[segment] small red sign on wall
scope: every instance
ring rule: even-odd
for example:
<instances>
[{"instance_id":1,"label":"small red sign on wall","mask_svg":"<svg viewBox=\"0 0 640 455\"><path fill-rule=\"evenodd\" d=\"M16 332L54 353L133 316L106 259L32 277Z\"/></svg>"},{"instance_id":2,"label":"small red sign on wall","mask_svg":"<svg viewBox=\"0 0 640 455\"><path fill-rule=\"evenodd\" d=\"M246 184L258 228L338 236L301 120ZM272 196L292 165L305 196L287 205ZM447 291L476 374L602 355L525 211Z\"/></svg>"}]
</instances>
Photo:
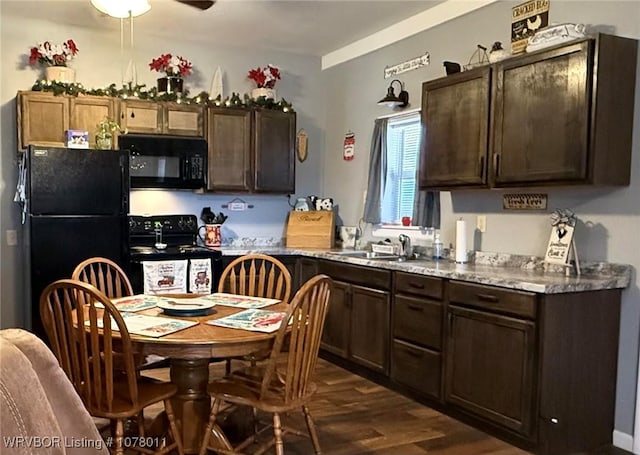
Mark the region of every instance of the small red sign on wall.
<instances>
[{"instance_id":1,"label":"small red sign on wall","mask_svg":"<svg viewBox=\"0 0 640 455\"><path fill-rule=\"evenodd\" d=\"M354 156L355 146L355 136L353 132L349 131L345 136L344 142L343 159L347 161L353 160Z\"/></svg>"}]
</instances>

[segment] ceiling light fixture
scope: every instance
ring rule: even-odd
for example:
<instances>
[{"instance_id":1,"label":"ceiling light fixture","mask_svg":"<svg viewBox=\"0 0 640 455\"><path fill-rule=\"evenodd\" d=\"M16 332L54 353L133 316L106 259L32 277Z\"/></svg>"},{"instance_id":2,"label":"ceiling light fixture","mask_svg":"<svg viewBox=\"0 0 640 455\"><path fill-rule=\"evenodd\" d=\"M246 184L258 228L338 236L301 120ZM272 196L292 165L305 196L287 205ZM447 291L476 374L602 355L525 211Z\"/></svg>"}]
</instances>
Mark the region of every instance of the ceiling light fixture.
<instances>
[{"instance_id":1,"label":"ceiling light fixture","mask_svg":"<svg viewBox=\"0 0 640 455\"><path fill-rule=\"evenodd\" d=\"M103 13L115 18L125 19L126 18L139 16L149 11L151 7L148 0L91 0L91 4L98 10Z\"/></svg>"},{"instance_id":2,"label":"ceiling light fixture","mask_svg":"<svg viewBox=\"0 0 640 455\"><path fill-rule=\"evenodd\" d=\"M409 99L409 95L407 91L405 91L402 82L399 80L395 79L391 81L391 82L388 88L386 96L376 104L389 107L399 107L403 108L407 106ZM393 86L394 82L400 83L400 92L396 97Z\"/></svg>"},{"instance_id":3,"label":"ceiling light fixture","mask_svg":"<svg viewBox=\"0 0 640 455\"><path fill-rule=\"evenodd\" d=\"M92 5L99 11L112 17L120 19L120 48L121 70L121 78L123 86L128 84L130 88L137 86L137 73L135 65L134 36L134 18L143 14L149 11L151 7L148 0L90 0ZM125 43L126 39L125 30L125 20L129 21L129 41L128 52L129 56L127 64L125 62Z\"/></svg>"}]
</instances>

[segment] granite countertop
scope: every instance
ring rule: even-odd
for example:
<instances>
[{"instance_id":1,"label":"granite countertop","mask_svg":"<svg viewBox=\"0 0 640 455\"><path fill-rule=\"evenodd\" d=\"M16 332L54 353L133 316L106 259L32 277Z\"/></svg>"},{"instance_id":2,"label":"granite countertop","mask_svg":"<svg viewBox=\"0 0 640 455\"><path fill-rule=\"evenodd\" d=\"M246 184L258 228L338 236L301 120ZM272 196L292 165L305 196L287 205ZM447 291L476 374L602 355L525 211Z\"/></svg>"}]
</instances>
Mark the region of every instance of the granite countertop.
<instances>
[{"instance_id":1,"label":"granite countertop","mask_svg":"<svg viewBox=\"0 0 640 455\"><path fill-rule=\"evenodd\" d=\"M296 249L274 246L254 246L245 248L233 246L220 248L224 256L238 256L251 253L260 253L272 255L296 255L326 259L346 263L431 276L545 294L565 293L607 289L624 288L629 287L631 276L631 265L594 262L581 262L582 275L576 276L574 272L567 276L563 267L546 264L539 257L498 253L476 252L471 261L466 264L457 264L449 260L418 259L401 262L379 260L346 256L343 250Z\"/></svg>"}]
</instances>

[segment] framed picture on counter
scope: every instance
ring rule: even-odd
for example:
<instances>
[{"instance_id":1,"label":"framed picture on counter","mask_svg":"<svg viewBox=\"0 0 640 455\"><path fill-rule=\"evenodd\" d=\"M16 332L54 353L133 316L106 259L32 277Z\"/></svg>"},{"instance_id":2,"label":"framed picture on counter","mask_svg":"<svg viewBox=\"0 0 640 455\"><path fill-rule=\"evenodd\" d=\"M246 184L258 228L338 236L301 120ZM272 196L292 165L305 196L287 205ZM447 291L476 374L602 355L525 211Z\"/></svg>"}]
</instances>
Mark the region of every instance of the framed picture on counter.
<instances>
[{"instance_id":1,"label":"framed picture on counter","mask_svg":"<svg viewBox=\"0 0 640 455\"><path fill-rule=\"evenodd\" d=\"M545 256L545 261L550 263L561 264L568 264L573 241L574 227L564 223L562 226L553 226L552 229Z\"/></svg>"}]
</instances>

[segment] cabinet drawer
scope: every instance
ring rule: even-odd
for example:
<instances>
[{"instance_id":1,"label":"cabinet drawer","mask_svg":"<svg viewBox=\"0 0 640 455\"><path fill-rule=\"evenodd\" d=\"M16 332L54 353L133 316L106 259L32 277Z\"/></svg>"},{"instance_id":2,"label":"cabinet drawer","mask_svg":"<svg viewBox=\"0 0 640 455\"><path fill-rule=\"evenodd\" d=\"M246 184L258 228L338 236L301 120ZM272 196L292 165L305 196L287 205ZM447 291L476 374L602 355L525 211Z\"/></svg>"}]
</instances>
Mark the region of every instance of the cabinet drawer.
<instances>
[{"instance_id":1,"label":"cabinet drawer","mask_svg":"<svg viewBox=\"0 0 640 455\"><path fill-rule=\"evenodd\" d=\"M430 297L436 299L442 299L443 291L443 279L401 272L395 272L395 293L405 293Z\"/></svg>"},{"instance_id":2,"label":"cabinet drawer","mask_svg":"<svg viewBox=\"0 0 640 455\"><path fill-rule=\"evenodd\" d=\"M324 273L335 279L348 282L367 286L378 289L383 289L387 290L391 288L391 271L353 265L329 261L320 261L318 267L318 273Z\"/></svg>"},{"instance_id":3,"label":"cabinet drawer","mask_svg":"<svg viewBox=\"0 0 640 455\"><path fill-rule=\"evenodd\" d=\"M458 303L462 304L519 316L531 319L535 319L536 315L536 294L527 292L508 290L494 287L470 284L451 281L449 289L449 301L453 303Z\"/></svg>"},{"instance_id":4,"label":"cabinet drawer","mask_svg":"<svg viewBox=\"0 0 640 455\"><path fill-rule=\"evenodd\" d=\"M429 395L436 398L440 398L441 382L441 354L433 351L397 340L394 340L392 350L392 361L391 376L393 381Z\"/></svg>"},{"instance_id":5,"label":"cabinet drawer","mask_svg":"<svg viewBox=\"0 0 640 455\"><path fill-rule=\"evenodd\" d=\"M441 349L442 305L440 302L412 297L395 295L394 312L393 336L407 341L439 350Z\"/></svg>"}]
</instances>

